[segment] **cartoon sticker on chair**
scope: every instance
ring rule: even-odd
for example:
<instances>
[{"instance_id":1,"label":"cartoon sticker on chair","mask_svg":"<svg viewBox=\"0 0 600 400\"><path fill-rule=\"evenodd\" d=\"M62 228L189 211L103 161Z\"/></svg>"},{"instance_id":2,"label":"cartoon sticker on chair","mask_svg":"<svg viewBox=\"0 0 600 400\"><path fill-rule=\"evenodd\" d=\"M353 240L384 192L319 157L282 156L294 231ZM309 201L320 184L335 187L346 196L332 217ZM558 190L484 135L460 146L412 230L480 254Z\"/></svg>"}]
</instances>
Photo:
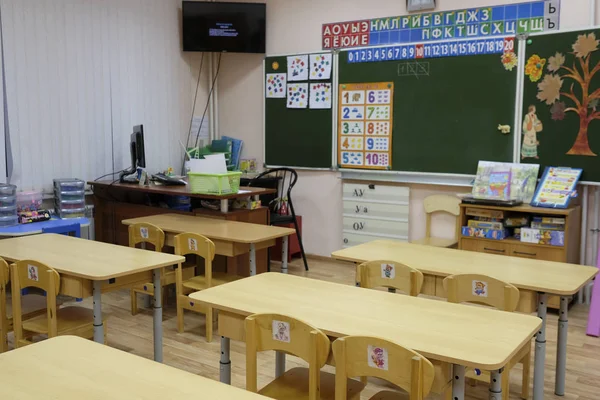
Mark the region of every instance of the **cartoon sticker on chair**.
<instances>
[{"instance_id":1,"label":"cartoon sticker on chair","mask_svg":"<svg viewBox=\"0 0 600 400\"><path fill-rule=\"evenodd\" d=\"M381 277L385 279L391 279L395 278L395 268L394 264L381 263Z\"/></svg>"},{"instance_id":2,"label":"cartoon sticker on chair","mask_svg":"<svg viewBox=\"0 0 600 400\"><path fill-rule=\"evenodd\" d=\"M148 239L149 237L149 232L147 227L141 227L140 230L140 236L144 239Z\"/></svg>"},{"instance_id":3,"label":"cartoon sticker on chair","mask_svg":"<svg viewBox=\"0 0 600 400\"><path fill-rule=\"evenodd\" d=\"M386 349L376 346L368 345L368 364L370 367L388 371L389 367L388 358L388 353Z\"/></svg>"},{"instance_id":4,"label":"cartoon sticker on chair","mask_svg":"<svg viewBox=\"0 0 600 400\"><path fill-rule=\"evenodd\" d=\"M194 251L198 251L198 244L197 239L192 238L188 238L188 246L189 250Z\"/></svg>"},{"instance_id":5,"label":"cartoon sticker on chair","mask_svg":"<svg viewBox=\"0 0 600 400\"><path fill-rule=\"evenodd\" d=\"M29 265L28 266L27 270L28 274L28 279L34 281L38 282L39 280L38 266Z\"/></svg>"},{"instance_id":6,"label":"cartoon sticker on chair","mask_svg":"<svg viewBox=\"0 0 600 400\"><path fill-rule=\"evenodd\" d=\"M475 280L473 280L472 283L472 293L474 296L483 297L488 297L488 286L487 282Z\"/></svg>"},{"instance_id":7,"label":"cartoon sticker on chair","mask_svg":"<svg viewBox=\"0 0 600 400\"><path fill-rule=\"evenodd\" d=\"M273 320L272 323L272 332L273 340L279 341L281 342L290 343L290 325L288 322Z\"/></svg>"}]
</instances>

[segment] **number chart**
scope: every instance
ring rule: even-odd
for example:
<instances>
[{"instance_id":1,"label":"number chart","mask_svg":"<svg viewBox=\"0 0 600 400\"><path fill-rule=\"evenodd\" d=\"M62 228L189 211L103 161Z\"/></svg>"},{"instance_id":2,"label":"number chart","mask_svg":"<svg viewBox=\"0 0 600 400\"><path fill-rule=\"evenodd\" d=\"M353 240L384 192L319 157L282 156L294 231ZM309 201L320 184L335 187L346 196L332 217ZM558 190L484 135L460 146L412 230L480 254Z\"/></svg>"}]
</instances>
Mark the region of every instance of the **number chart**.
<instances>
[{"instance_id":1,"label":"number chart","mask_svg":"<svg viewBox=\"0 0 600 400\"><path fill-rule=\"evenodd\" d=\"M394 85L391 81L381 83L340 84L339 97L338 132L338 163L341 168L372 169L390 169L392 165L392 137L393 99Z\"/></svg>"}]
</instances>

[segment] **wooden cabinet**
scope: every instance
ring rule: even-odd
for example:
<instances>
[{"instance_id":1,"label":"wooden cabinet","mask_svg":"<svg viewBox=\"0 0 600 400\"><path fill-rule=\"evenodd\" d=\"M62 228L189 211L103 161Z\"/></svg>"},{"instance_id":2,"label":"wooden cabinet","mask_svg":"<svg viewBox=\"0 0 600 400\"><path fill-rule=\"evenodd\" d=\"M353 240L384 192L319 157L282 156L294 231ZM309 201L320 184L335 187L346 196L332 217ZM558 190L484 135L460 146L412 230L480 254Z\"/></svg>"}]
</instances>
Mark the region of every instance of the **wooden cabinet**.
<instances>
[{"instance_id":1,"label":"wooden cabinet","mask_svg":"<svg viewBox=\"0 0 600 400\"><path fill-rule=\"evenodd\" d=\"M408 241L409 223L409 188L388 183L378 182L352 181L348 180L343 183L343 235L342 239L344 248L353 246L379 239L393 239L403 241Z\"/></svg>"},{"instance_id":2,"label":"wooden cabinet","mask_svg":"<svg viewBox=\"0 0 600 400\"><path fill-rule=\"evenodd\" d=\"M579 257L581 222L581 207L576 205L566 209L547 209L528 206L510 207L502 207L462 204L458 227L459 249L507 256L579 264ZM545 216L565 219L565 235L564 246L555 246L520 242L513 238L501 240L495 240L483 238L461 236L461 227L467 225L469 219L474 218L466 215L466 208L473 208L485 210L498 210L507 213L523 213L532 216ZM559 297L550 295L548 306L552 308L559 308Z\"/></svg>"}]
</instances>

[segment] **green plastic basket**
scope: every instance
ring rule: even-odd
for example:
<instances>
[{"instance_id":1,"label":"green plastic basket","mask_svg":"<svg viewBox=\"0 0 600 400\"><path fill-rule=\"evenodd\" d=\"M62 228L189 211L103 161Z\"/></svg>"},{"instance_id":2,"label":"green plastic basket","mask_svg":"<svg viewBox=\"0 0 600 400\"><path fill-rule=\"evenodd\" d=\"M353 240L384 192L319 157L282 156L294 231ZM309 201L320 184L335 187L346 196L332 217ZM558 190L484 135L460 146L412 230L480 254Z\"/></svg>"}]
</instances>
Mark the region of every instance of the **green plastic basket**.
<instances>
[{"instance_id":1,"label":"green plastic basket","mask_svg":"<svg viewBox=\"0 0 600 400\"><path fill-rule=\"evenodd\" d=\"M188 172L188 179L191 193L200 194L213 194L220 195L224 194L237 193L239 189L242 172L231 172L223 174L216 174L196 173Z\"/></svg>"}]
</instances>

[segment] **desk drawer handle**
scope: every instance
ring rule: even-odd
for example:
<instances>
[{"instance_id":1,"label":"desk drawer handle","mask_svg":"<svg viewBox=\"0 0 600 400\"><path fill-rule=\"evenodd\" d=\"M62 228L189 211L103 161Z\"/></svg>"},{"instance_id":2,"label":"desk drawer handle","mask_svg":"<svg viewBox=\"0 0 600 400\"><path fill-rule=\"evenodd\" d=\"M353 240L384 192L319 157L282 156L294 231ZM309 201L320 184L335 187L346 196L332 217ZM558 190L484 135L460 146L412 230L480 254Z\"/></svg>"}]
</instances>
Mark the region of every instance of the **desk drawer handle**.
<instances>
[{"instance_id":1,"label":"desk drawer handle","mask_svg":"<svg viewBox=\"0 0 600 400\"><path fill-rule=\"evenodd\" d=\"M537 253L530 253L526 252L514 251L514 254L523 255L527 256L536 257L537 255Z\"/></svg>"},{"instance_id":2,"label":"desk drawer handle","mask_svg":"<svg viewBox=\"0 0 600 400\"><path fill-rule=\"evenodd\" d=\"M484 250L487 251L495 252L500 253L505 253L506 250L504 249L494 249L485 247Z\"/></svg>"}]
</instances>

